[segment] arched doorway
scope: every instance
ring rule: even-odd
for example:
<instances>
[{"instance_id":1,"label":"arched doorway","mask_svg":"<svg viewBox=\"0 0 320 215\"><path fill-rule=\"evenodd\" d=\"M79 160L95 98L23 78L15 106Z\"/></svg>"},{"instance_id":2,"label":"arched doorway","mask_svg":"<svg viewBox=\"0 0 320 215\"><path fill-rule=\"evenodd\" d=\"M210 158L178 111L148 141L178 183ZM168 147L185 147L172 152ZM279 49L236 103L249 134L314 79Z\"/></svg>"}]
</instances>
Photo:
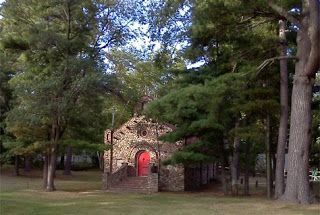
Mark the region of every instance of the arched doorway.
<instances>
[{"instance_id":1,"label":"arched doorway","mask_svg":"<svg viewBox=\"0 0 320 215\"><path fill-rule=\"evenodd\" d=\"M139 151L137 155L137 175L140 176L148 176L149 170L150 156L148 152L146 151Z\"/></svg>"}]
</instances>

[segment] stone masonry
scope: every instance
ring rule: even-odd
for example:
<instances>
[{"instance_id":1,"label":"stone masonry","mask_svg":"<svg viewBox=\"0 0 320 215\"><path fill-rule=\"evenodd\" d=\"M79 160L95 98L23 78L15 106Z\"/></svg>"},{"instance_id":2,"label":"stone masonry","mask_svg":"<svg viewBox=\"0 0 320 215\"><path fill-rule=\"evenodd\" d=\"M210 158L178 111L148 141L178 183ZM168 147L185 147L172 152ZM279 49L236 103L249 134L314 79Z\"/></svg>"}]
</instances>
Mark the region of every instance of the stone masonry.
<instances>
[{"instance_id":1,"label":"stone masonry","mask_svg":"<svg viewBox=\"0 0 320 215\"><path fill-rule=\"evenodd\" d=\"M124 163L128 163L128 176L137 176L137 154L142 151L147 151L150 156L150 165L155 167L158 177L158 182L159 186L158 189L154 188L154 190L167 191L184 191L184 166L165 166L160 163L167 158L175 151L181 147L182 142L172 143L163 142L158 140L158 137L173 130L171 126L157 123L143 116L136 116L132 118L118 129L114 131L113 137L113 163L112 168L113 173L117 171ZM110 150L104 152L105 169L104 170L106 175L110 170ZM111 130L105 130L105 144L111 144Z\"/></svg>"}]
</instances>

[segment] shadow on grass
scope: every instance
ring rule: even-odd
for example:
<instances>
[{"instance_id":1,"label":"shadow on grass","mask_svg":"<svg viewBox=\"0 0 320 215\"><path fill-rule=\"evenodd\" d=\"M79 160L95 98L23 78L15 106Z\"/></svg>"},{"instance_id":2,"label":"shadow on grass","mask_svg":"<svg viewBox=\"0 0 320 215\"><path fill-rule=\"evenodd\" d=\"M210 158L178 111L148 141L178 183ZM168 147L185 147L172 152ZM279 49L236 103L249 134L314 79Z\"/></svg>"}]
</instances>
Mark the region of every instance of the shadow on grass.
<instances>
[{"instance_id":1,"label":"shadow on grass","mask_svg":"<svg viewBox=\"0 0 320 215\"><path fill-rule=\"evenodd\" d=\"M30 177L25 175L23 176L15 177L8 174L1 174L0 187L0 214L68 214L74 214L78 215L85 214L100 214L117 215L126 214L139 215L143 214L162 215L184 215L231 214L246 215L250 214L267 215L296 215L300 214L319 215L319 209L318 205L309 205L309 206L289 204L265 199L261 196L239 197L228 197L215 195L215 192L180 192L176 193L166 192L151 194L137 194L115 193L104 192L100 190L102 182L101 177L101 172L97 171L87 171L75 172L70 176L64 176L61 171L58 171L56 177L56 185L57 191L53 192L45 192L41 190L42 180L39 172Z\"/></svg>"}]
</instances>

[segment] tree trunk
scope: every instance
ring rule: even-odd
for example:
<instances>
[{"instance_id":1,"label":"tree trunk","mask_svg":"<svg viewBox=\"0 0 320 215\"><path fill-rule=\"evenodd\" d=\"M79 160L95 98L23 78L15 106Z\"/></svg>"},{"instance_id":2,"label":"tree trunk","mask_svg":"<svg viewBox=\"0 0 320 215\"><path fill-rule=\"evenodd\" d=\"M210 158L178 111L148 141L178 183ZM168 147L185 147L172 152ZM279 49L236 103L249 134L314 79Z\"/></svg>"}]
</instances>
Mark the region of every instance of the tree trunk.
<instances>
[{"instance_id":1,"label":"tree trunk","mask_svg":"<svg viewBox=\"0 0 320 215\"><path fill-rule=\"evenodd\" d=\"M272 189L273 185L272 180L272 173L271 160L270 147L271 143L270 138L270 116L268 113L266 121L266 181L267 193L267 197L270 198L272 197Z\"/></svg>"},{"instance_id":2,"label":"tree trunk","mask_svg":"<svg viewBox=\"0 0 320 215\"><path fill-rule=\"evenodd\" d=\"M310 196L309 185L309 167L308 163L309 159L309 146L311 139L311 105L312 89L313 83L308 78L300 76L301 77L295 77L293 88L292 107L291 115L290 136L289 142L288 165L287 183L285 192L282 199L292 201L294 202L307 203L310 201L309 194Z\"/></svg>"},{"instance_id":3,"label":"tree trunk","mask_svg":"<svg viewBox=\"0 0 320 215\"><path fill-rule=\"evenodd\" d=\"M218 163L216 162L214 162L213 169L213 176L216 181L218 178Z\"/></svg>"},{"instance_id":4,"label":"tree trunk","mask_svg":"<svg viewBox=\"0 0 320 215\"><path fill-rule=\"evenodd\" d=\"M245 159L245 169L244 186L244 195L247 196L249 195L249 175L250 169L249 158ZM245 153L248 157L249 156L250 150L250 148L249 143L246 143L245 149Z\"/></svg>"},{"instance_id":5,"label":"tree trunk","mask_svg":"<svg viewBox=\"0 0 320 215\"><path fill-rule=\"evenodd\" d=\"M50 158L48 164L47 184L46 191L53 191L55 190L54 181L55 171L57 155L57 144L55 143L53 143L50 149Z\"/></svg>"},{"instance_id":6,"label":"tree trunk","mask_svg":"<svg viewBox=\"0 0 320 215\"><path fill-rule=\"evenodd\" d=\"M64 156L63 152L60 158L60 162L59 167L60 169L64 169L65 164L64 166L65 160L65 154Z\"/></svg>"},{"instance_id":7,"label":"tree trunk","mask_svg":"<svg viewBox=\"0 0 320 215\"><path fill-rule=\"evenodd\" d=\"M228 183L225 169L228 165L228 157L227 153L226 148L228 144L228 139L226 138L223 139L223 144L221 148L221 179L224 195L227 195L228 193Z\"/></svg>"},{"instance_id":8,"label":"tree trunk","mask_svg":"<svg viewBox=\"0 0 320 215\"><path fill-rule=\"evenodd\" d=\"M276 165L276 161L275 152L274 154L273 150L271 150L271 154L270 157L271 155L272 167L272 172L271 170L272 174L272 182L274 182L274 183L273 185L275 184L275 179ZM273 191L274 193L274 188L276 187L273 186Z\"/></svg>"},{"instance_id":9,"label":"tree trunk","mask_svg":"<svg viewBox=\"0 0 320 215\"><path fill-rule=\"evenodd\" d=\"M202 174L203 176L202 167L202 163L201 161L199 166L200 178L200 187L201 187L203 179Z\"/></svg>"},{"instance_id":10,"label":"tree trunk","mask_svg":"<svg viewBox=\"0 0 320 215\"><path fill-rule=\"evenodd\" d=\"M28 155L27 154L24 158L24 171L26 172L30 172L31 170L31 157Z\"/></svg>"},{"instance_id":11,"label":"tree trunk","mask_svg":"<svg viewBox=\"0 0 320 215\"><path fill-rule=\"evenodd\" d=\"M47 184L48 168L48 162L49 158L48 153L45 153L43 156L43 188L44 190L47 188Z\"/></svg>"},{"instance_id":12,"label":"tree trunk","mask_svg":"<svg viewBox=\"0 0 320 215\"><path fill-rule=\"evenodd\" d=\"M233 154L231 164L231 190L233 195L238 195L239 183L239 172L240 154L240 138L237 136L236 135L234 139ZM239 122L236 122L235 128L236 130L239 126Z\"/></svg>"},{"instance_id":13,"label":"tree trunk","mask_svg":"<svg viewBox=\"0 0 320 215\"><path fill-rule=\"evenodd\" d=\"M309 149L311 141L312 116L311 112L312 90L315 75L320 66L320 2L317 0L303 1L303 8L302 12L304 15L301 20L301 24L297 36L297 56L298 60L295 66L295 75L293 84L290 126L290 132L288 156L288 168L287 183L284 195L281 198L292 202L306 203L310 203L309 172Z\"/></svg>"},{"instance_id":14,"label":"tree trunk","mask_svg":"<svg viewBox=\"0 0 320 215\"><path fill-rule=\"evenodd\" d=\"M104 171L104 152L97 152L97 154L99 165L99 169L102 171Z\"/></svg>"},{"instance_id":15,"label":"tree trunk","mask_svg":"<svg viewBox=\"0 0 320 215\"><path fill-rule=\"evenodd\" d=\"M292 202L309 203L310 201L309 176L308 177L309 168L308 164L309 158L309 149L311 141L311 127L312 117L311 112L312 90L315 75L320 67L320 2L317 0L306 0L302 1L302 5L301 16L297 19L289 14L282 8L275 4L272 0L268 0L268 4L277 12L298 27L297 42L297 49L295 71L292 94L291 105L290 131L288 157L287 181L285 191L281 199Z\"/></svg>"},{"instance_id":16,"label":"tree trunk","mask_svg":"<svg viewBox=\"0 0 320 215\"><path fill-rule=\"evenodd\" d=\"M72 146L70 145L68 145L66 149L66 160L65 164L64 173L62 174L67 175L71 175L72 158Z\"/></svg>"},{"instance_id":17,"label":"tree trunk","mask_svg":"<svg viewBox=\"0 0 320 215\"><path fill-rule=\"evenodd\" d=\"M56 175L57 163L58 151L58 147L56 150L56 156L54 164L54 171L53 176L55 179Z\"/></svg>"},{"instance_id":18,"label":"tree trunk","mask_svg":"<svg viewBox=\"0 0 320 215\"><path fill-rule=\"evenodd\" d=\"M61 137L61 128L59 125L59 118L57 115L54 119L51 130L50 137L49 155L48 160L47 180L46 192L47 191L54 191L55 189L54 182L56 165L58 146L58 142Z\"/></svg>"},{"instance_id":19,"label":"tree trunk","mask_svg":"<svg viewBox=\"0 0 320 215\"><path fill-rule=\"evenodd\" d=\"M14 170L15 168L14 174L15 176L19 176L20 175L19 168L19 155L15 155L14 158L15 158L14 167L15 167Z\"/></svg>"},{"instance_id":20,"label":"tree trunk","mask_svg":"<svg viewBox=\"0 0 320 215\"><path fill-rule=\"evenodd\" d=\"M224 195L227 195L228 194L228 190L227 179L225 169L226 165L225 167L224 163L222 163L221 168L221 179L223 191Z\"/></svg>"},{"instance_id":21,"label":"tree trunk","mask_svg":"<svg viewBox=\"0 0 320 215\"><path fill-rule=\"evenodd\" d=\"M283 194L284 190L284 172L285 154L285 150L287 141L288 131L288 78L287 59L284 58L280 60L280 102L281 106L280 119L278 139L277 150L276 164L275 183L275 198L279 198ZM280 20L279 23L280 50L280 56L287 56L287 44L285 32L286 28L286 23L284 20Z\"/></svg>"},{"instance_id":22,"label":"tree trunk","mask_svg":"<svg viewBox=\"0 0 320 215\"><path fill-rule=\"evenodd\" d=\"M110 171L110 175L113 171L113 134L114 132L112 128L111 133L111 141L110 156L110 165L109 169Z\"/></svg>"}]
</instances>

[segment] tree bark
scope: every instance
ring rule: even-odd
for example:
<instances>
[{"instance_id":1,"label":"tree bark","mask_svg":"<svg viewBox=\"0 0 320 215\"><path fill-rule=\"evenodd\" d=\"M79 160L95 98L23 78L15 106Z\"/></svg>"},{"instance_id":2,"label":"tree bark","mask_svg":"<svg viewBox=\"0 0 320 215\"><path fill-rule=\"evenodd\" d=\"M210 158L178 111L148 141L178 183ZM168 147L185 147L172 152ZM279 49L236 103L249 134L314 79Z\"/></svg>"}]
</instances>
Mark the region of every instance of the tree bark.
<instances>
[{"instance_id":1,"label":"tree bark","mask_svg":"<svg viewBox=\"0 0 320 215\"><path fill-rule=\"evenodd\" d=\"M55 190L54 181L55 172L57 155L57 144L55 143L54 142L50 148L50 159L48 159L47 183L46 191L53 191Z\"/></svg>"},{"instance_id":2,"label":"tree bark","mask_svg":"<svg viewBox=\"0 0 320 215\"><path fill-rule=\"evenodd\" d=\"M216 181L218 178L218 162L214 162L213 169L213 176Z\"/></svg>"},{"instance_id":3,"label":"tree bark","mask_svg":"<svg viewBox=\"0 0 320 215\"><path fill-rule=\"evenodd\" d=\"M266 181L267 193L267 197L270 198L272 197L272 189L273 185L272 174L271 157L270 149L271 144L270 137L270 116L268 113L266 121L266 158Z\"/></svg>"},{"instance_id":4,"label":"tree bark","mask_svg":"<svg viewBox=\"0 0 320 215\"><path fill-rule=\"evenodd\" d=\"M302 5L301 16L299 20L295 20L294 25L298 21L297 25L299 26L297 37L297 61L295 67L295 73L293 85L291 104L290 133L289 141L287 179L285 191L281 199L293 202L306 203L310 203L309 175L308 177L309 167L308 163L309 159L309 149L311 141L311 127L312 117L311 112L312 90L315 75L320 66L320 4L319 0L303 0ZM268 0L269 6L279 13L285 11L280 7L276 5L270 0ZM293 22L289 18L293 18L287 13L281 13L291 22Z\"/></svg>"},{"instance_id":5,"label":"tree bark","mask_svg":"<svg viewBox=\"0 0 320 215\"><path fill-rule=\"evenodd\" d=\"M272 169L271 167L272 171L272 180L274 183L275 186L275 179L276 165L276 159L275 155L274 150L271 150L271 154L270 157L271 155ZM273 185L273 191L274 193L274 188L275 188Z\"/></svg>"},{"instance_id":6,"label":"tree bark","mask_svg":"<svg viewBox=\"0 0 320 215\"><path fill-rule=\"evenodd\" d=\"M60 169L64 169L65 167L64 162L65 164L65 156L62 152L60 159L59 169L60 167Z\"/></svg>"},{"instance_id":7,"label":"tree bark","mask_svg":"<svg viewBox=\"0 0 320 215\"><path fill-rule=\"evenodd\" d=\"M202 167L202 163L201 161L199 165L200 179L200 188L201 186L203 183L202 184L203 180L203 178L202 174L203 176Z\"/></svg>"},{"instance_id":8,"label":"tree bark","mask_svg":"<svg viewBox=\"0 0 320 215\"><path fill-rule=\"evenodd\" d=\"M15 155L14 158L15 158L14 167L15 167L14 170L15 168L14 174L15 176L19 176L20 175L19 168L19 155Z\"/></svg>"},{"instance_id":9,"label":"tree bark","mask_svg":"<svg viewBox=\"0 0 320 215\"><path fill-rule=\"evenodd\" d=\"M30 172L31 170L31 159L30 155L26 155L24 158L24 171L26 172Z\"/></svg>"},{"instance_id":10,"label":"tree bark","mask_svg":"<svg viewBox=\"0 0 320 215\"><path fill-rule=\"evenodd\" d=\"M244 195L247 196L249 195L249 175L250 169L249 171L250 166L249 162L249 158L248 158L246 159L245 160L245 169L244 186ZM245 154L249 156L250 150L250 148L249 143L246 143L245 150Z\"/></svg>"},{"instance_id":11,"label":"tree bark","mask_svg":"<svg viewBox=\"0 0 320 215\"><path fill-rule=\"evenodd\" d=\"M62 174L67 175L71 175L72 158L72 147L71 145L67 145L66 152L66 160L65 164L64 173Z\"/></svg>"},{"instance_id":12,"label":"tree bark","mask_svg":"<svg viewBox=\"0 0 320 215\"><path fill-rule=\"evenodd\" d=\"M221 179L223 191L224 195L227 195L228 193L228 187L226 174L225 169L226 166L225 166L224 162L222 162L221 169Z\"/></svg>"},{"instance_id":13,"label":"tree bark","mask_svg":"<svg viewBox=\"0 0 320 215\"><path fill-rule=\"evenodd\" d=\"M48 153L45 153L43 156L43 189L45 190L47 186L47 182L48 170L48 160L49 158Z\"/></svg>"},{"instance_id":14,"label":"tree bark","mask_svg":"<svg viewBox=\"0 0 320 215\"><path fill-rule=\"evenodd\" d=\"M110 156L110 166L109 169L111 175L113 171L113 134L114 132L112 127L111 134L111 141Z\"/></svg>"},{"instance_id":15,"label":"tree bark","mask_svg":"<svg viewBox=\"0 0 320 215\"><path fill-rule=\"evenodd\" d=\"M298 60L295 66L295 75L293 84L290 127L290 132L288 158L288 165L287 184L284 194L281 199L293 202L304 203L311 203L309 183L309 149L311 141L311 137L312 117L311 112L312 90L314 82L314 77L320 66L320 2L317 0L311 0L309 1L303 1L303 7L302 12L304 15L301 20L301 26L298 32L297 39L297 54Z\"/></svg>"},{"instance_id":16,"label":"tree bark","mask_svg":"<svg viewBox=\"0 0 320 215\"><path fill-rule=\"evenodd\" d=\"M102 152L97 152L97 155L99 164L99 168L102 172L104 169L104 155L103 157L104 153Z\"/></svg>"},{"instance_id":17,"label":"tree bark","mask_svg":"<svg viewBox=\"0 0 320 215\"><path fill-rule=\"evenodd\" d=\"M275 198L279 198L283 194L284 190L284 174L285 154L285 150L287 141L288 131L288 78L287 59L284 58L280 60L280 102L281 108L280 117L279 132L278 136L277 153L276 162L275 185ZM279 27L280 49L280 56L287 56L287 44L285 32L286 28L286 22L283 20L279 20Z\"/></svg>"},{"instance_id":18,"label":"tree bark","mask_svg":"<svg viewBox=\"0 0 320 215\"><path fill-rule=\"evenodd\" d=\"M222 144L223 144L221 150L221 178L222 186L224 194L225 195L229 194L228 193L228 183L225 169L228 165L228 156L226 150L227 144L228 146L228 142L227 138L224 138Z\"/></svg>"},{"instance_id":19,"label":"tree bark","mask_svg":"<svg viewBox=\"0 0 320 215\"><path fill-rule=\"evenodd\" d=\"M240 154L240 138L236 135L234 139L233 154L231 164L231 191L233 195L238 195L239 183L239 172ZM236 130L239 126L239 122L236 122L235 127Z\"/></svg>"},{"instance_id":20,"label":"tree bark","mask_svg":"<svg viewBox=\"0 0 320 215\"><path fill-rule=\"evenodd\" d=\"M50 135L51 137L49 149L49 154L50 156L48 160L47 180L47 184L46 191L54 191L55 189L54 182L56 166L57 156L58 147L58 143L61 137L62 137L63 131L61 127L60 128L59 114L58 114L53 121Z\"/></svg>"},{"instance_id":21,"label":"tree bark","mask_svg":"<svg viewBox=\"0 0 320 215\"><path fill-rule=\"evenodd\" d=\"M311 139L311 108L312 86L312 81L305 77L295 77L293 90L291 118L290 133L289 145L288 160L288 166L287 183L284 195L281 199L301 203L310 203L309 176L308 177L309 167L308 163L309 159L309 146Z\"/></svg>"}]
</instances>

